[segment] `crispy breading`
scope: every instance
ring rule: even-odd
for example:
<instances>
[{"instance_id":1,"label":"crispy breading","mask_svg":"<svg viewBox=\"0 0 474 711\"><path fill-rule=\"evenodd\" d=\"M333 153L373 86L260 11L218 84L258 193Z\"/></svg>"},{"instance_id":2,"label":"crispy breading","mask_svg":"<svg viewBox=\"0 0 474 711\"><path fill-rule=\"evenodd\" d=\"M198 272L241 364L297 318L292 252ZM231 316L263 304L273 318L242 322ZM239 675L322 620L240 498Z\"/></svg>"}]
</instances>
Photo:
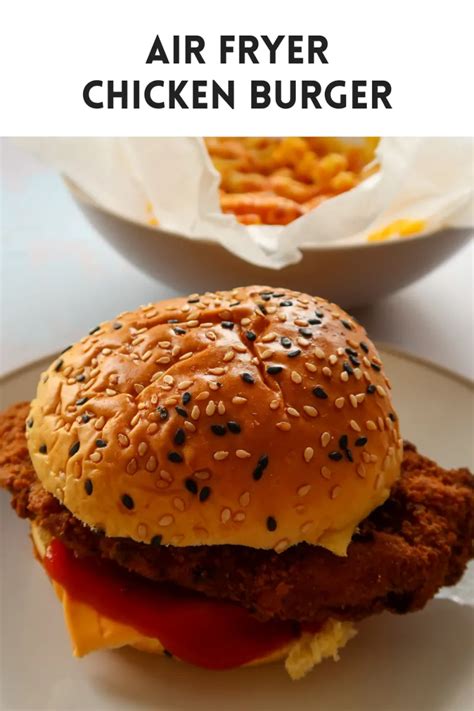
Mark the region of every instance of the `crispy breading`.
<instances>
[{"instance_id":1,"label":"crispy breading","mask_svg":"<svg viewBox=\"0 0 474 711\"><path fill-rule=\"evenodd\" d=\"M355 620L385 610L402 613L422 608L441 586L456 584L473 554L474 520L474 479L467 469L445 470L418 453L413 445L406 443L401 477L387 502L362 522L349 547L347 557L338 557L322 547L300 544L278 554L273 551L232 545L187 547L153 546L122 538L108 538L84 525L42 487L35 474L26 447L24 429L28 404L18 404L0 415L0 484L13 494L12 505L20 517L33 519L81 555L97 555L114 560L128 569L155 580L167 580L202 592L211 597L232 600L252 610L261 620L273 617L303 621L317 621L328 617Z\"/></svg>"}]
</instances>

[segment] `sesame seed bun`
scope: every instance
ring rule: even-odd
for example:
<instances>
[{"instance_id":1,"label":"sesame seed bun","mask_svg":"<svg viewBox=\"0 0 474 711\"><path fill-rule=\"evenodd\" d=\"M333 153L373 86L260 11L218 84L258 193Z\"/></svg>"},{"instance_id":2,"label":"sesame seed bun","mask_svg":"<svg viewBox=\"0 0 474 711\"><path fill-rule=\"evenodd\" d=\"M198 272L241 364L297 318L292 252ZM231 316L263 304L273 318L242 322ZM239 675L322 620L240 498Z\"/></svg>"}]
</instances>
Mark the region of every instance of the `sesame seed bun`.
<instances>
[{"instance_id":1,"label":"sesame seed bun","mask_svg":"<svg viewBox=\"0 0 474 711\"><path fill-rule=\"evenodd\" d=\"M52 493L81 521L114 537L127 537L147 543L181 546L235 544L281 551L302 541L324 546L342 556L358 523L385 500L400 471L402 443L390 396L390 387L377 352L363 328L337 306L322 299L283 289L248 287L149 304L94 329L77 344L65 350L41 378L27 424L28 450L42 486Z\"/></svg>"}]
</instances>

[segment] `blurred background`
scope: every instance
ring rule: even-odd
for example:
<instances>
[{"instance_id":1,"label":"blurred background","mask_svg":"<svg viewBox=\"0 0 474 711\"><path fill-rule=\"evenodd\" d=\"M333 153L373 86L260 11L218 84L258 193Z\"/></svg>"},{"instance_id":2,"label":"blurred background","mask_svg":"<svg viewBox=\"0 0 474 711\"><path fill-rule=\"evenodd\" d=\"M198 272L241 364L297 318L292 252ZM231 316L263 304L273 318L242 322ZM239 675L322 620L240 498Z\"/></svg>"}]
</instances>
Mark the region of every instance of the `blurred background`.
<instances>
[{"instance_id":1,"label":"blurred background","mask_svg":"<svg viewBox=\"0 0 474 711\"><path fill-rule=\"evenodd\" d=\"M1 139L1 223L2 229L1 268L0 376L59 350L79 338L99 322L140 304L169 297L184 289L173 287L173 280L168 277L166 285L138 270L106 242L80 211L58 174L9 139ZM353 310L354 315L365 325L374 340L390 344L472 378L474 374L473 246L471 242L429 274L410 286L368 306ZM279 272L274 271L273 286L286 286L279 283ZM227 286L236 286L230 273ZM167 265L168 273L173 273L173 262Z\"/></svg>"}]
</instances>

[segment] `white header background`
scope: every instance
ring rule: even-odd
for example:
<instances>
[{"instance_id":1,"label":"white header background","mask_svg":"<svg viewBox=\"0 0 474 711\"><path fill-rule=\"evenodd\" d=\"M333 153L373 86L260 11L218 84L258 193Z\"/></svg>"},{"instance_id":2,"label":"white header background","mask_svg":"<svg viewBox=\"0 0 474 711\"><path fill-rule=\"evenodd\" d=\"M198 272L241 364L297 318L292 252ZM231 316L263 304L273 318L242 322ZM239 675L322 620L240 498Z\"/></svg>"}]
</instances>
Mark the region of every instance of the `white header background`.
<instances>
[{"instance_id":1,"label":"white header background","mask_svg":"<svg viewBox=\"0 0 474 711\"><path fill-rule=\"evenodd\" d=\"M263 1L181 0L80 0L4 0L0 26L0 56L3 73L0 135L98 136L249 135L471 135L474 118L472 83L472 26L468 1L452 0L448 3L396 0L371 0L314 2L310 0ZM144 84L157 79L209 79L224 83L229 79L235 79L235 109L154 109L142 104L141 110L115 108L96 110L88 108L82 99L83 86L92 79L139 80ZM302 109L297 105L292 109L250 109L250 79L315 80L324 85L334 80L384 79L392 84L391 109ZM288 64L284 51L275 65L269 65L267 50L258 53L262 63L238 65L235 53L226 65L219 66L219 38L223 34L279 35L323 35L328 39L327 64ZM168 48L171 35L199 34L205 38L204 65L145 63L157 33Z\"/></svg>"}]
</instances>

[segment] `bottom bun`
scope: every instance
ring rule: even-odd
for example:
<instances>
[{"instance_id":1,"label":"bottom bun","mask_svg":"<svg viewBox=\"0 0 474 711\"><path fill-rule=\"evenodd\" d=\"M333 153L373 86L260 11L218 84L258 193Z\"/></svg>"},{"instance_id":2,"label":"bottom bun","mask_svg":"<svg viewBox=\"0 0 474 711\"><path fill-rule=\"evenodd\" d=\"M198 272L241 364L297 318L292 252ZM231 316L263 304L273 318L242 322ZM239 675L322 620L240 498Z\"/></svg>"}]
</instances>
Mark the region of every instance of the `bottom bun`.
<instances>
[{"instance_id":1,"label":"bottom bun","mask_svg":"<svg viewBox=\"0 0 474 711\"><path fill-rule=\"evenodd\" d=\"M132 627L106 617L88 605L72 598L62 586L52 580L54 589L63 606L65 620L71 641L74 656L81 657L91 652L103 649L113 649L129 646L143 652L158 654L168 654L158 639L145 636ZM317 633L302 633L298 639L262 658L255 660L244 666L255 666L285 659L285 667L290 677L295 680L303 677L315 666L328 657L336 661L340 658L338 653L357 632L352 623L329 619ZM36 553L41 560L51 539L50 534L44 529L32 523L31 533Z\"/></svg>"}]
</instances>

